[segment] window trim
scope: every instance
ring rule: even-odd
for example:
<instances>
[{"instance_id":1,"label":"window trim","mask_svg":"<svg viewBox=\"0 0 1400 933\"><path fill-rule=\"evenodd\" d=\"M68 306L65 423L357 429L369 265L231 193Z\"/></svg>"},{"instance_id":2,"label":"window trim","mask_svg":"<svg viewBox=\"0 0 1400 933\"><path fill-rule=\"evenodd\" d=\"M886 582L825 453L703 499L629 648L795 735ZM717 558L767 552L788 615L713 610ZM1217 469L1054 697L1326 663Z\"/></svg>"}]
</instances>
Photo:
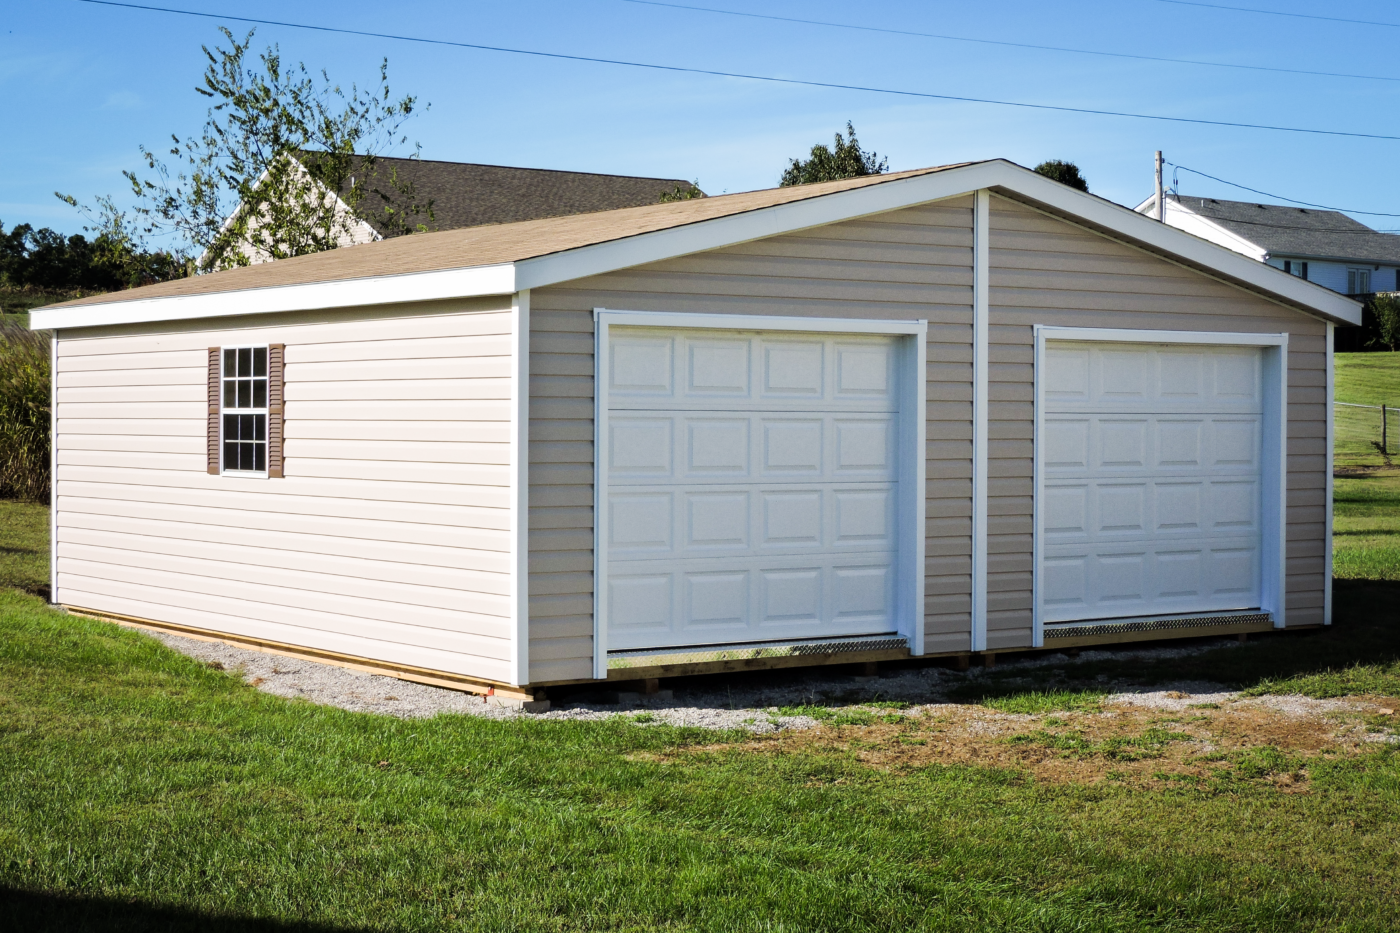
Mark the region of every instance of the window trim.
<instances>
[{"instance_id":1,"label":"window trim","mask_svg":"<svg viewBox=\"0 0 1400 933\"><path fill-rule=\"evenodd\" d=\"M260 408L226 408L224 402L224 387L226 379L239 377L235 374L231 378L224 370L226 354L228 350L263 349L268 355L268 374L264 377L268 383L268 390L265 394L265 401L270 401L271 381L270 347L266 344L220 346L219 365L219 475L251 479L270 479L270 474L268 469L270 442L269 438L270 416L270 408L266 404ZM239 414L260 415L264 416L264 470L255 470L229 469L224 464L224 419L227 414Z\"/></svg>"}]
</instances>

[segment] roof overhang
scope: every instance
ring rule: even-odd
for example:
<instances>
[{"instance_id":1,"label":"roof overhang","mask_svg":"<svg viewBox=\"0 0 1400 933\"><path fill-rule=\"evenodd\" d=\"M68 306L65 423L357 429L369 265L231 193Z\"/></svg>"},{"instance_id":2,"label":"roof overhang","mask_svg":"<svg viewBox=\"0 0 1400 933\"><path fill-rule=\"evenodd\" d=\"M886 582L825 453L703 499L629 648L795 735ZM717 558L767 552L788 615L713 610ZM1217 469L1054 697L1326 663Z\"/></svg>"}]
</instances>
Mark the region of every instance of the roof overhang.
<instances>
[{"instance_id":1,"label":"roof overhang","mask_svg":"<svg viewBox=\"0 0 1400 933\"><path fill-rule=\"evenodd\" d=\"M1086 228L1280 302L1302 312L1342 324L1360 324L1360 303L1096 196L1064 186L1010 162L996 159L681 225L513 262L448 270L253 289L201 295L110 302L30 312L32 329L54 329L219 317L509 294L677 257L960 196L986 188Z\"/></svg>"}]
</instances>

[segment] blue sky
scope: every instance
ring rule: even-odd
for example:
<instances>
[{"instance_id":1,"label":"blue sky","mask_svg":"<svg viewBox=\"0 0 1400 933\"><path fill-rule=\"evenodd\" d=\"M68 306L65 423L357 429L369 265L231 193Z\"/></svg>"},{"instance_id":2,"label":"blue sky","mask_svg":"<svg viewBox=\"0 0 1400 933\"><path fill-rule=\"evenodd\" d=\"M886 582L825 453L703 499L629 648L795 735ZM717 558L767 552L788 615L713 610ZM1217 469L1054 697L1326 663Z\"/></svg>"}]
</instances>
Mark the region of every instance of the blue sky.
<instances>
[{"instance_id":1,"label":"blue sky","mask_svg":"<svg viewBox=\"0 0 1400 933\"><path fill-rule=\"evenodd\" d=\"M1096 194L1133 205L1150 193L1152 151L1163 148L1169 161L1303 201L1400 214L1400 194L1391 178L1400 143L1049 112L660 72L260 25L256 45L279 43L284 57L326 70L339 82L373 82L379 59L388 56L392 86L432 104L406 126L425 158L696 179L710 194L774 186L786 162L852 119L865 146L887 156L895 169L1002 156L1029 166L1052 157L1078 162ZM151 0L167 7L618 59L976 97L1400 136L1400 82L1308 76L1097 57L746 18L616 0L518 0L510 3L221 0ZM119 170L139 166L138 148L199 130L208 103L194 92L205 62L199 46L219 40L216 20L94 5L74 0L6 3L0 18L0 91L6 131L0 135L0 223L28 222L77 233L83 220L51 194L57 189L85 198L124 190ZM1245 13L1156 0L1027 0L862 4L809 0L690 0L694 5L949 35L1231 63L1399 77L1400 28ZM1400 3L1343 0L1323 6L1291 0L1221 0L1228 5L1400 23ZM1182 175L1183 193L1253 199L1222 184ZM1376 227L1400 229L1400 218L1360 218Z\"/></svg>"}]
</instances>

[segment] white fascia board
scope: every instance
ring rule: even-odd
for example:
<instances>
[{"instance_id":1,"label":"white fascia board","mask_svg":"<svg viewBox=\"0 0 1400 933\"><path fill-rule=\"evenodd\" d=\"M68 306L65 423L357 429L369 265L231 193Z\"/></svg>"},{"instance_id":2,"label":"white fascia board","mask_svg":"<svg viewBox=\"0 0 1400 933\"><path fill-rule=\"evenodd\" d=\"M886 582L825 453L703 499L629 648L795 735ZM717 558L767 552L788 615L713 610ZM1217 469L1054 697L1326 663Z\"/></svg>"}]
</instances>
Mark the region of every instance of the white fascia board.
<instances>
[{"instance_id":1,"label":"white fascia board","mask_svg":"<svg viewBox=\"0 0 1400 933\"><path fill-rule=\"evenodd\" d=\"M243 290L209 294L111 302L67 308L37 309L30 314L30 327L35 330L222 317L493 295L514 295L516 274L513 263L470 268Z\"/></svg>"}]
</instances>

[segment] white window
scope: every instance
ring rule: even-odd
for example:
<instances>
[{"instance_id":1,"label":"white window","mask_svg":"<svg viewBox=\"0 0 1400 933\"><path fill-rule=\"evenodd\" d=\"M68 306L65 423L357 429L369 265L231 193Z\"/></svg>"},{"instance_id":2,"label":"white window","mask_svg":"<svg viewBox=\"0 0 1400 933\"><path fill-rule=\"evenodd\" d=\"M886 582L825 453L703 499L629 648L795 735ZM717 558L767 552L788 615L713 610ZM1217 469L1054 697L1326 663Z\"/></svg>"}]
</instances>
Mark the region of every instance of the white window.
<instances>
[{"instance_id":1,"label":"white window","mask_svg":"<svg viewBox=\"0 0 1400 933\"><path fill-rule=\"evenodd\" d=\"M1347 268L1347 294L1363 294L1371 292L1371 269Z\"/></svg>"},{"instance_id":2,"label":"white window","mask_svg":"<svg viewBox=\"0 0 1400 933\"><path fill-rule=\"evenodd\" d=\"M1306 261L1290 260L1284 260L1283 265L1284 271L1304 279L1308 279L1308 264Z\"/></svg>"},{"instance_id":3,"label":"white window","mask_svg":"<svg viewBox=\"0 0 1400 933\"><path fill-rule=\"evenodd\" d=\"M267 474L268 409L268 347L255 347L223 348L221 380L222 385L221 424L222 468L225 473Z\"/></svg>"}]
</instances>

